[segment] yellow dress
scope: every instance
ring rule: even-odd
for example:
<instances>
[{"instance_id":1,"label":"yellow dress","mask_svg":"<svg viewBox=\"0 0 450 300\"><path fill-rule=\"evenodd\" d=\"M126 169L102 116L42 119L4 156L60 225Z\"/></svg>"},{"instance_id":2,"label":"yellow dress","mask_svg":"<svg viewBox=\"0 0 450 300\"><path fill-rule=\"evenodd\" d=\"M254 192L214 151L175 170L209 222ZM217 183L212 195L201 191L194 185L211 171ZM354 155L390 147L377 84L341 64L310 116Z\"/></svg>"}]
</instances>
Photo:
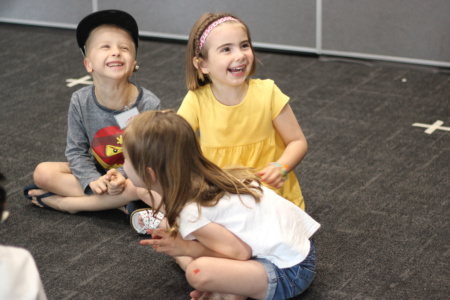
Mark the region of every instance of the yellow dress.
<instances>
[{"instance_id":1,"label":"yellow dress","mask_svg":"<svg viewBox=\"0 0 450 300\"><path fill-rule=\"evenodd\" d=\"M278 115L289 100L288 96L284 95L272 80L250 79L247 95L240 104L232 106L226 106L215 99L209 84L194 91L189 91L185 97L178 111L190 124L194 130L199 132L199 139L201 148L205 156L220 167L244 166L254 168L259 171L263 169L271 162L276 162L285 150L285 145L281 137L275 129L272 122ZM304 201L299 184L294 172L290 172L282 188L276 189L269 187L304 210Z\"/></svg>"}]
</instances>

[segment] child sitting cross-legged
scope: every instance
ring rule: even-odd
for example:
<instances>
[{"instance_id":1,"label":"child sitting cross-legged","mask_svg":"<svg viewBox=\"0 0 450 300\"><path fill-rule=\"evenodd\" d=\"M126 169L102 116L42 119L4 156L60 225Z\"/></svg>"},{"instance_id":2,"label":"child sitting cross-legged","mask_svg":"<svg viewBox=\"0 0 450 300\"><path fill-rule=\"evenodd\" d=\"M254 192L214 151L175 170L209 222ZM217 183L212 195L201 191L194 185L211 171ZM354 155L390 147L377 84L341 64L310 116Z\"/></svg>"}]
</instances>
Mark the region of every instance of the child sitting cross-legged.
<instances>
[{"instance_id":1,"label":"child sitting cross-legged","mask_svg":"<svg viewBox=\"0 0 450 300\"><path fill-rule=\"evenodd\" d=\"M154 238L142 240L141 245L150 245L157 251L173 256L185 272L187 280L194 289L189 295L194 299L213 294L230 299L287 299L302 293L311 283L315 275L315 247L311 238L321 225L300 208L261 184L260 177L251 169L240 167L221 169L202 154L196 134L185 119L172 111L149 111L137 116L125 130L124 139L124 169L135 186L158 192L161 198L152 197L151 205L155 210L152 214L165 214L167 225L147 230Z\"/></svg>"},{"instance_id":2,"label":"child sitting cross-legged","mask_svg":"<svg viewBox=\"0 0 450 300\"><path fill-rule=\"evenodd\" d=\"M36 205L72 213L83 211L93 211L117 208L122 208L131 201L144 197L125 176L122 169L123 160L122 147L122 134L130 119L141 112L160 108L160 100L150 91L129 80L137 69L138 27L134 18L124 11L106 10L93 13L85 17L78 25L76 34L78 44L84 57L84 66L93 79L93 85L85 87L73 93L69 108L66 154L67 162L43 162L38 165L33 173L34 184L25 187L24 195Z\"/></svg>"}]
</instances>

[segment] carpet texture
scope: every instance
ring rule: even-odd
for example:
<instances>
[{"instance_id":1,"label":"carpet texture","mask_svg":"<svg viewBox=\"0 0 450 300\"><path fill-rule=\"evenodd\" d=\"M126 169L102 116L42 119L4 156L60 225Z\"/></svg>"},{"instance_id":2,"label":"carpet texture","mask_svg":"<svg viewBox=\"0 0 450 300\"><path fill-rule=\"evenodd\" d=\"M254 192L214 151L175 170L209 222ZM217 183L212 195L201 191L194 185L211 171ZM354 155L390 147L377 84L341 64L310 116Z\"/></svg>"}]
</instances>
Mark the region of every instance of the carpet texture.
<instances>
[{"instance_id":1,"label":"carpet texture","mask_svg":"<svg viewBox=\"0 0 450 300\"><path fill-rule=\"evenodd\" d=\"M258 51L257 78L271 78L291 98L290 102L309 143L308 154L296 169L306 203L306 211L321 223L322 227L315 237L317 253L317 273L315 281L305 293L294 299L448 299L449 285L450 105L450 70L385 63L274 53ZM33 169L42 161L64 161L68 108L71 95L84 84L67 85L88 75L75 40L75 31L16 25L0 24L0 65L2 71L0 75L0 170L8 179L5 184L8 194L7 209L12 213L6 223L0 225L0 244L24 247L32 253L36 261L49 299L189 299L190 288L181 270L172 258L139 245L140 238L127 223L125 215L117 210L89 213L69 214L34 206L23 196L22 188L32 182ZM132 79L161 98L163 108L177 109L186 93L184 70L185 44L147 40L140 42L138 61L140 68Z\"/></svg>"}]
</instances>

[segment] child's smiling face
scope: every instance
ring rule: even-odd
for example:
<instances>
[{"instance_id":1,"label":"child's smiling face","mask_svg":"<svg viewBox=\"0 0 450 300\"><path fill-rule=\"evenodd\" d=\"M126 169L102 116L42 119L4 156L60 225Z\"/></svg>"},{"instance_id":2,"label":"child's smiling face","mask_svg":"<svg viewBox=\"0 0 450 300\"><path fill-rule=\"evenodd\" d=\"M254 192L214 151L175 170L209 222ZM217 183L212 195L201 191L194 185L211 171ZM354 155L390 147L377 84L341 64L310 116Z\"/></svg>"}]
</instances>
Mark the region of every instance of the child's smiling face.
<instances>
[{"instance_id":1,"label":"child's smiling face","mask_svg":"<svg viewBox=\"0 0 450 300\"><path fill-rule=\"evenodd\" d=\"M208 74L213 84L222 84L232 86L243 84L250 73L254 58L253 52L244 26L240 23L235 21L228 21L214 28L207 38L205 45L208 54L208 58L202 62L200 66L203 73Z\"/></svg>"},{"instance_id":2,"label":"child's smiling face","mask_svg":"<svg viewBox=\"0 0 450 300\"><path fill-rule=\"evenodd\" d=\"M93 76L100 76L108 78L117 78L115 79L127 78L132 75L136 62L136 51L134 43L130 35L126 31L115 26L105 25L96 28L92 32L86 43L86 50L85 66L88 72L93 74Z\"/></svg>"}]
</instances>

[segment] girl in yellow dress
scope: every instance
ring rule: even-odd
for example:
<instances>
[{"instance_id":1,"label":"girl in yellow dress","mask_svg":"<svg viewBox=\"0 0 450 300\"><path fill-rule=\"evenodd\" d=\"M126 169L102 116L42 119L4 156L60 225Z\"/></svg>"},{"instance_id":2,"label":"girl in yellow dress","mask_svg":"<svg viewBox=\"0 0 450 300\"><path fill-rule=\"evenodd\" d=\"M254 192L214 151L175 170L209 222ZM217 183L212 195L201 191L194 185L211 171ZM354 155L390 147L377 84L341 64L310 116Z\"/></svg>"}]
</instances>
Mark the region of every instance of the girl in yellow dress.
<instances>
[{"instance_id":1,"label":"girl in yellow dress","mask_svg":"<svg viewBox=\"0 0 450 300\"><path fill-rule=\"evenodd\" d=\"M282 196L303 209L305 206L299 183L293 171L307 153L307 141L288 102L290 98L282 93L272 80L250 79L256 69L254 52L248 28L243 21L232 15L221 13L207 13L196 22L191 31L187 47L186 64L186 80L189 91L185 97L178 111L199 134L199 141L204 155L220 167L246 166L257 169L262 182Z\"/></svg>"}]
</instances>

